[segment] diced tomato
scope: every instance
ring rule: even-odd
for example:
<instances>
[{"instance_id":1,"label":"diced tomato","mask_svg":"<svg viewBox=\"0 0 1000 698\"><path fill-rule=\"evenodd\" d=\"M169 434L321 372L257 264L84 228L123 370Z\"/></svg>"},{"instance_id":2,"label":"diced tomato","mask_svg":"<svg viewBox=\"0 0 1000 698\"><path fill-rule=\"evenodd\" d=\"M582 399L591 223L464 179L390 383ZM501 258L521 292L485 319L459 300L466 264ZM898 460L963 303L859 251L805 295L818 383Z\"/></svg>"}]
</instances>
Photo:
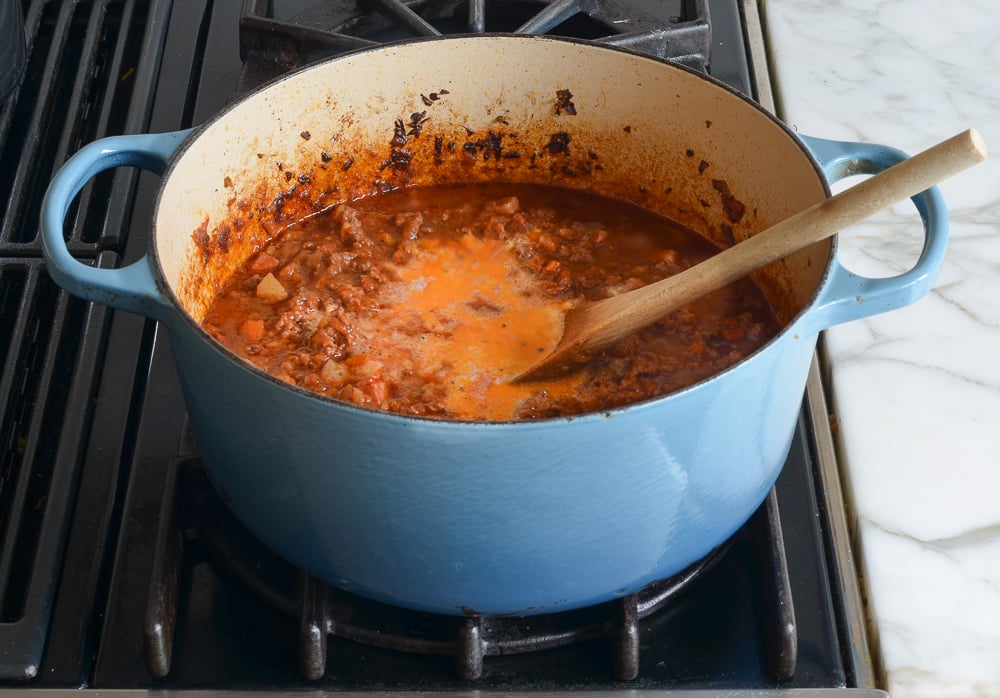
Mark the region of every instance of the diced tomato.
<instances>
[{"instance_id":1,"label":"diced tomato","mask_svg":"<svg viewBox=\"0 0 1000 698\"><path fill-rule=\"evenodd\" d=\"M380 375L374 375L365 379L361 386L363 390L377 406L381 406L385 401L387 397L387 389Z\"/></svg>"}]
</instances>

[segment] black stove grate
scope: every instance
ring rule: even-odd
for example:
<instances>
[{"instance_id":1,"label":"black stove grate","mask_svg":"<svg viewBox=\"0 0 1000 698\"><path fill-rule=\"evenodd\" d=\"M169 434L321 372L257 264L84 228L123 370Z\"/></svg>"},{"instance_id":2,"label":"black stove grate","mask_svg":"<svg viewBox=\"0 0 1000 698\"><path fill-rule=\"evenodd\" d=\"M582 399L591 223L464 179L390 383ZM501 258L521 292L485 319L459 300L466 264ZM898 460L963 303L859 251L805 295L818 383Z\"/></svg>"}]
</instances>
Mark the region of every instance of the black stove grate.
<instances>
[{"instance_id":1,"label":"black stove grate","mask_svg":"<svg viewBox=\"0 0 1000 698\"><path fill-rule=\"evenodd\" d=\"M84 144L105 135L127 132L143 127L142 112L148 108L157 56L143 43L151 23L147 4L136 1L66 2L35 0L24 13L28 58L24 76L0 113L0 190L10 194L0 201L0 255L40 255L37 228L43 193L56 168ZM93 256L103 250L121 248L120 231L122 219L120 176L108 175L99 178L85 191L76 210L71 213L68 240L71 253L78 256ZM139 114L127 107L136 103Z\"/></svg>"},{"instance_id":2,"label":"black stove grate","mask_svg":"<svg viewBox=\"0 0 1000 698\"><path fill-rule=\"evenodd\" d=\"M244 63L241 86L245 90L312 61L344 51L400 39L464 33L505 32L567 36L615 45L683 63L705 73L709 69L712 33L707 0L347 0L274 3L269 0L244 0L240 26L240 50Z\"/></svg>"},{"instance_id":3,"label":"black stove grate","mask_svg":"<svg viewBox=\"0 0 1000 698\"><path fill-rule=\"evenodd\" d=\"M619 680L630 681L639 677L642 641L639 622L666 611L728 552L730 541L676 575L614 601L572 611L528 617L448 616L412 611L372 601L335 589L299 570L272 554L235 520L209 482L197 457L173 462L162 499L145 620L144 643L146 662L152 677L163 678L170 671L184 568L184 551L200 545L216 565L270 605L299 622L298 667L304 679L320 680L327 672L328 637L342 638L381 649L451 658L459 679L479 680L490 657L539 652L603 637L610 639L605 670ZM795 673L798 638L777 498L773 492L737 537L751 544L760 572L754 605L767 617L760 640L765 674L777 683L789 679Z\"/></svg>"},{"instance_id":4,"label":"black stove grate","mask_svg":"<svg viewBox=\"0 0 1000 698\"><path fill-rule=\"evenodd\" d=\"M134 1L68 2L34 0L23 9L27 62L22 78L0 107L0 205L0 462L0 648L0 678L26 679L36 675L43 654L96 389L101 373L111 312L102 307L93 307L62 292L45 273L37 227L45 187L58 166L84 143L102 136L143 127L158 59L148 40L157 26L148 3ZM129 172L100 177L84 191L66 226L70 253L89 264L114 265L123 246L121 231L130 196Z\"/></svg>"},{"instance_id":5,"label":"black stove grate","mask_svg":"<svg viewBox=\"0 0 1000 698\"><path fill-rule=\"evenodd\" d=\"M0 324L2 328L3 359L0 377L0 568L0 647L0 678L29 678L38 673L79 465L79 453L86 437L86 418L100 364L101 327L107 314L61 292L44 272L42 261L36 258L0 259Z\"/></svg>"}]
</instances>

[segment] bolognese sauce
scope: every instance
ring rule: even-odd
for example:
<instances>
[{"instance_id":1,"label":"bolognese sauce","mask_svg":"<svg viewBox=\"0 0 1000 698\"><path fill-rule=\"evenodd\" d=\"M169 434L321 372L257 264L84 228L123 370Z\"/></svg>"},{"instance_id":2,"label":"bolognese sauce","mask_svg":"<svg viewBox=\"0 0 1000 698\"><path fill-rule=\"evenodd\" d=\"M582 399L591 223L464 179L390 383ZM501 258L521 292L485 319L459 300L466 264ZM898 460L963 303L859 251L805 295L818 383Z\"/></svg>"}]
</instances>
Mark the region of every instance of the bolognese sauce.
<instances>
[{"instance_id":1,"label":"bolognese sauce","mask_svg":"<svg viewBox=\"0 0 1000 698\"><path fill-rule=\"evenodd\" d=\"M575 304L615 295L670 276L719 251L701 236L639 207L586 192L537 185L489 183L419 187L391 192L334 207L290 226L246 262L212 302L202 326L236 355L282 380L332 398L372 408L441 419L503 421L564 416L603 410L666 394L711 375L741 360L778 333L778 323L761 290L749 278L713 292L596 355L582 370L558 379L521 384L509 380L556 346L562 330L562 315Z\"/></svg>"}]
</instances>

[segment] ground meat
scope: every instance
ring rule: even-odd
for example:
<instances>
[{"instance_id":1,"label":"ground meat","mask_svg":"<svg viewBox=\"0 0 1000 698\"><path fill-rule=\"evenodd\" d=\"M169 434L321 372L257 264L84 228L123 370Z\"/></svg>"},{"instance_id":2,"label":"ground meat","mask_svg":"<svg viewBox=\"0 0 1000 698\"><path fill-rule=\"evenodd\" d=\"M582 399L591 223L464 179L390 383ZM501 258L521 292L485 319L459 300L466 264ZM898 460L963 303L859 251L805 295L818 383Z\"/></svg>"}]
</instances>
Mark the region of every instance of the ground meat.
<instances>
[{"instance_id":1,"label":"ground meat","mask_svg":"<svg viewBox=\"0 0 1000 698\"><path fill-rule=\"evenodd\" d=\"M698 235L636 207L585 193L531 185L472 184L403 190L339 206L288 227L239 270L209 308L203 326L239 356L286 381L352 404L417 416L450 419L537 419L603 410L669 393L732 365L773 337L779 326L760 289L747 279L703 298L596 355L582 371L557 382L509 385L508 351L518 351L530 365L545 350L547 318L577 303L621 293L679 272L718 251Z\"/></svg>"}]
</instances>

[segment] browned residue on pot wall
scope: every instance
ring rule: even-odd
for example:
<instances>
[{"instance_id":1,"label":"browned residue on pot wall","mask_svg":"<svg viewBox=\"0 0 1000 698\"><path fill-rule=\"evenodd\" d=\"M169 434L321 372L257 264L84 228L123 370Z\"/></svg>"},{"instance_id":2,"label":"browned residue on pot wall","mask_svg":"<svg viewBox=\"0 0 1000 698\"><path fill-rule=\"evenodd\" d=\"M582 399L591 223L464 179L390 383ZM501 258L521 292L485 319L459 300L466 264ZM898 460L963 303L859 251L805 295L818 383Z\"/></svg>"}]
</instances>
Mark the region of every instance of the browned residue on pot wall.
<instances>
[{"instance_id":1,"label":"browned residue on pot wall","mask_svg":"<svg viewBox=\"0 0 1000 698\"><path fill-rule=\"evenodd\" d=\"M372 125L369 143L347 135L333 119L327 133L293 124L287 129L298 154L296 163L268 153L258 153L257 182L248 182L237 162L225 179L237 194L229 199L223 219L204 222L192 235L199 252L189 258L177 290L192 315L199 321L208 303L233 271L246 259L290 223L339 203L402 187L441 182L470 181L506 181L551 184L599 191L603 194L644 205L699 232L723 247L751 233L745 225L747 209L708 157L689 148L638 154L627 146L640 126L623 121L603 133L585 129L569 87L557 90L554 115L516 124L498 107L499 115L472 115L456 121L443 106L461 97L454 90L436 89L414 93L412 102L419 106ZM649 174L645 177L621 176L618 159L626 157L626 171L638 169ZM354 126L355 115L347 114L338 121L348 129Z\"/></svg>"}]
</instances>

